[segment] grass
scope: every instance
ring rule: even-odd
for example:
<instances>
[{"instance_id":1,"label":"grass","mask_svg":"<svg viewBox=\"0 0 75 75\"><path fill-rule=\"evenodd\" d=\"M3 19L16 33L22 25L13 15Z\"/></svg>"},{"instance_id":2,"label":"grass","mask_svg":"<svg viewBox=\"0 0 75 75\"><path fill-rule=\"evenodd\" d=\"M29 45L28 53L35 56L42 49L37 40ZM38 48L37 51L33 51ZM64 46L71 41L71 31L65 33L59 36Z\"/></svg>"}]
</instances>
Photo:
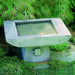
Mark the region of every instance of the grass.
<instances>
[{"instance_id":1,"label":"grass","mask_svg":"<svg viewBox=\"0 0 75 75\"><path fill-rule=\"evenodd\" d=\"M50 67L47 69L42 69L34 70L33 67L37 64L33 63L25 62L21 60L18 59L17 56L18 55L14 54L15 50L13 49L17 49L5 43L4 36L2 36L3 34L2 35L3 31L1 34L1 36L0 39L1 37L0 44L0 75L75 75L75 61L74 61L70 63L68 63L64 61L51 60L49 63ZM62 47L63 49L63 46L66 46L65 48L67 48L67 47L67 43L62 44L64 45L57 45L56 48L57 49L61 48L63 51ZM15 55L16 55L16 57L14 56ZM5 51L6 49L6 53ZM13 54L10 54L11 53Z\"/></svg>"},{"instance_id":2,"label":"grass","mask_svg":"<svg viewBox=\"0 0 75 75\"><path fill-rule=\"evenodd\" d=\"M72 36L70 40L71 41L74 46L75 44L75 37Z\"/></svg>"},{"instance_id":3,"label":"grass","mask_svg":"<svg viewBox=\"0 0 75 75\"><path fill-rule=\"evenodd\" d=\"M16 57L10 57L6 56L1 58L0 59L0 75L10 75L8 74L13 75L75 75L75 61L69 63L64 61L52 60L51 59L49 63L48 63L50 67L46 69L40 69L34 70L33 68L37 65L35 63L31 63L20 60Z\"/></svg>"},{"instance_id":4,"label":"grass","mask_svg":"<svg viewBox=\"0 0 75 75\"><path fill-rule=\"evenodd\" d=\"M37 75L75 75L75 61L74 61L70 63L69 63L62 61L57 61L55 60L54 62L54 60L50 62L50 68L48 69L38 69L36 72Z\"/></svg>"},{"instance_id":5,"label":"grass","mask_svg":"<svg viewBox=\"0 0 75 75\"><path fill-rule=\"evenodd\" d=\"M66 0L61 1L63 0L53 0L55 1L51 0L38 0L40 1L36 0L0 0L0 17L1 15L0 20L0 26L4 25L3 24L3 21L8 20L23 20L27 19L40 18L54 18L59 17L64 21L66 25L71 24L69 23L73 22L74 18L74 13L71 9L75 10L74 9L75 5L74 7L75 1L73 0L68 1L70 0L68 0L64 1Z\"/></svg>"},{"instance_id":6,"label":"grass","mask_svg":"<svg viewBox=\"0 0 75 75\"><path fill-rule=\"evenodd\" d=\"M58 60L57 64L56 64L55 60L53 63L52 61L49 69L40 69L36 70L36 74L39 75L75 75L75 64L73 63L74 64L65 62L64 61L60 62ZM59 66L58 64L59 62ZM75 62L75 61L74 60L74 62Z\"/></svg>"},{"instance_id":7,"label":"grass","mask_svg":"<svg viewBox=\"0 0 75 75\"><path fill-rule=\"evenodd\" d=\"M51 50L56 51L66 51L70 49L71 48L68 44L67 42L64 43L55 45L51 45L50 48Z\"/></svg>"}]
</instances>

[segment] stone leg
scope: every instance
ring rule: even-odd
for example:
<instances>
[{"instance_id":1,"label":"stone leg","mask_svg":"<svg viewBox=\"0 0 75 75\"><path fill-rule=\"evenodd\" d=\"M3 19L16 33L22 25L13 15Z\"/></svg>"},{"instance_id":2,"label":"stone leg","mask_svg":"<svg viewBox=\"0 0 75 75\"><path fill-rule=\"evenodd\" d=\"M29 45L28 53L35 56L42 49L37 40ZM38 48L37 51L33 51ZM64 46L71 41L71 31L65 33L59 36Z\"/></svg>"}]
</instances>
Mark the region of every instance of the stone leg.
<instances>
[{"instance_id":1,"label":"stone leg","mask_svg":"<svg viewBox=\"0 0 75 75\"><path fill-rule=\"evenodd\" d=\"M43 46L39 47L30 47L22 48L22 56L24 61L35 62L46 62L50 60L50 53L49 46Z\"/></svg>"}]
</instances>

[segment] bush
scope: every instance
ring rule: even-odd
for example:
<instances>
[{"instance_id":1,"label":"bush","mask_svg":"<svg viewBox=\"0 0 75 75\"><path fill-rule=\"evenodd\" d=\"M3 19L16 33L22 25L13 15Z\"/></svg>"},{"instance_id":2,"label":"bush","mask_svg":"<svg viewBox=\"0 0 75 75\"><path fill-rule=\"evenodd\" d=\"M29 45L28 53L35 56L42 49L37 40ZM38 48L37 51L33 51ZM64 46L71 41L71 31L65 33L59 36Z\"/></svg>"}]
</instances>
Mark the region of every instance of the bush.
<instances>
[{"instance_id":1,"label":"bush","mask_svg":"<svg viewBox=\"0 0 75 75\"><path fill-rule=\"evenodd\" d=\"M1 16L0 21L0 25L3 25L3 21L6 20L17 20L22 19L20 20L29 19L28 15L31 15L34 10L32 6L31 5L31 1L30 0L26 1L28 0L1 0L0 3L0 14Z\"/></svg>"},{"instance_id":2,"label":"bush","mask_svg":"<svg viewBox=\"0 0 75 75\"><path fill-rule=\"evenodd\" d=\"M66 51L70 49L71 48L67 43L66 41L65 43L56 45L51 45L50 48L51 50L56 51L61 51L65 50Z\"/></svg>"},{"instance_id":3,"label":"bush","mask_svg":"<svg viewBox=\"0 0 75 75\"><path fill-rule=\"evenodd\" d=\"M65 69L69 67L69 64L65 61L54 60L50 60L49 65L50 65L50 69L55 69L53 70L60 69Z\"/></svg>"},{"instance_id":4,"label":"bush","mask_svg":"<svg viewBox=\"0 0 75 75\"><path fill-rule=\"evenodd\" d=\"M35 3L34 1L33 6L35 10L33 11L35 11L34 14L36 17L37 18L51 18L60 17L65 23L67 25L71 22L73 22L74 16L72 10L71 12L71 8L70 5L71 7L71 2L68 0L64 1L66 0L61 1L63 0L53 0L55 1L51 0L46 0L42 1L44 0L38 0L40 1L35 0Z\"/></svg>"},{"instance_id":5,"label":"bush","mask_svg":"<svg viewBox=\"0 0 75 75\"><path fill-rule=\"evenodd\" d=\"M22 19L20 20L35 18L51 18L60 17L65 23L67 25L71 22L72 22L74 18L73 13L71 10L72 6L71 6L73 2L71 2L68 0L64 1L66 0L61 1L63 0L54 0L56 1L50 0L38 0L40 1L34 0L0 0L0 16L1 14L0 21L0 25L3 25L3 21L6 20L15 20Z\"/></svg>"},{"instance_id":6,"label":"bush","mask_svg":"<svg viewBox=\"0 0 75 75\"><path fill-rule=\"evenodd\" d=\"M74 32L75 30L75 24L71 27Z\"/></svg>"},{"instance_id":7,"label":"bush","mask_svg":"<svg viewBox=\"0 0 75 75\"><path fill-rule=\"evenodd\" d=\"M6 57L0 58L0 75L25 75L23 74L28 75L30 74L31 75L35 74L34 73L33 68L36 64L35 63L31 63L20 60L15 56L13 57L4 56Z\"/></svg>"},{"instance_id":8,"label":"bush","mask_svg":"<svg viewBox=\"0 0 75 75\"><path fill-rule=\"evenodd\" d=\"M22 75L23 70L21 69L21 65L20 65L16 63L12 64L13 63L6 63L6 64L2 66L0 72L1 70L0 75Z\"/></svg>"},{"instance_id":9,"label":"bush","mask_svg":"<svg viewBox=\"0 0 75 75\"><path fill-rule=\"evenodd\" d=\"M72 36L70 40L72 43L73 44L75 45L75 37Z\"/></svg>"},{"instance_id":10,"label":"bush","mask_svg":"<svg viewBox=\"0 0 75 75\"><path fill-rule=\"evenodd\" d=\"M71 6L74 10L75 4L75 0L70 0L71 4Z\"/></svg>"},{"instance_id":11,"label":"bush","mask_svg":"<svg viewBox=\"0 0 75 75\"><path fill-rule=\"evenodd\" d=\"M6 53L3 48L0 47L0 58L4 56L5 56Z\"/></svg>"}]
</instances>

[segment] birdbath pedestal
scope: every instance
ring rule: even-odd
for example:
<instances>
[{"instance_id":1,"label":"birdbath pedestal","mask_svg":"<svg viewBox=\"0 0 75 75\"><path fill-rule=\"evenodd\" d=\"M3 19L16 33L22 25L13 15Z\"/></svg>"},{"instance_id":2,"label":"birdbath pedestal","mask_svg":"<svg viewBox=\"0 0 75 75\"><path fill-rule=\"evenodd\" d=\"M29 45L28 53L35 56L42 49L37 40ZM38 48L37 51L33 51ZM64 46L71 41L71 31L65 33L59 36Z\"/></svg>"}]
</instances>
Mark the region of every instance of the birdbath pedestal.
<instances>
[{"instance_id":1,"label":"birdbath pedestal","mask_svg":"<svg viewBox=\"0 0 75 75\"><path fill-rule=\"evenodd\" d=\"M71 35L69 31L63 22L60 18L48 18L46 19L41 19L25 20L17 20L9 21L11 20L5 21L4 22L4 28L6 40L6 42L12 45L13 46L15 46L21 48L23 60L25 61L34 62L46 62L50 60L50 51L49 46L52 45L61 44L70 39Z\"/></svg>"}]
</instances>

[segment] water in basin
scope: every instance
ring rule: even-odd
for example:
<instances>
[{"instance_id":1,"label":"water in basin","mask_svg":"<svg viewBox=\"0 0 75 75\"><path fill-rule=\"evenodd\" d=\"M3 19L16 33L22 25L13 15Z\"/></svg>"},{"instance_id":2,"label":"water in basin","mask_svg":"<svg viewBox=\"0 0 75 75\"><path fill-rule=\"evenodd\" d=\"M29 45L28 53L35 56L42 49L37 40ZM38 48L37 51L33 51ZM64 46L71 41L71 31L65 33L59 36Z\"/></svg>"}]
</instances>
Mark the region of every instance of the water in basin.
<instances>
[{"instance_id":1,"label":"water in basin","mask_svg":"<svg viewBox=\"0 0 75 75\"><path fill-rule=\"evenodd\" d=\"M52 23L50 22L36 22L34 23L19 23L21 24L17 23L16 22L17 33L18 31L18 36L22 36L33 35L42 35L55 34L57 33Z\"/></svg>"}]
</instances>

